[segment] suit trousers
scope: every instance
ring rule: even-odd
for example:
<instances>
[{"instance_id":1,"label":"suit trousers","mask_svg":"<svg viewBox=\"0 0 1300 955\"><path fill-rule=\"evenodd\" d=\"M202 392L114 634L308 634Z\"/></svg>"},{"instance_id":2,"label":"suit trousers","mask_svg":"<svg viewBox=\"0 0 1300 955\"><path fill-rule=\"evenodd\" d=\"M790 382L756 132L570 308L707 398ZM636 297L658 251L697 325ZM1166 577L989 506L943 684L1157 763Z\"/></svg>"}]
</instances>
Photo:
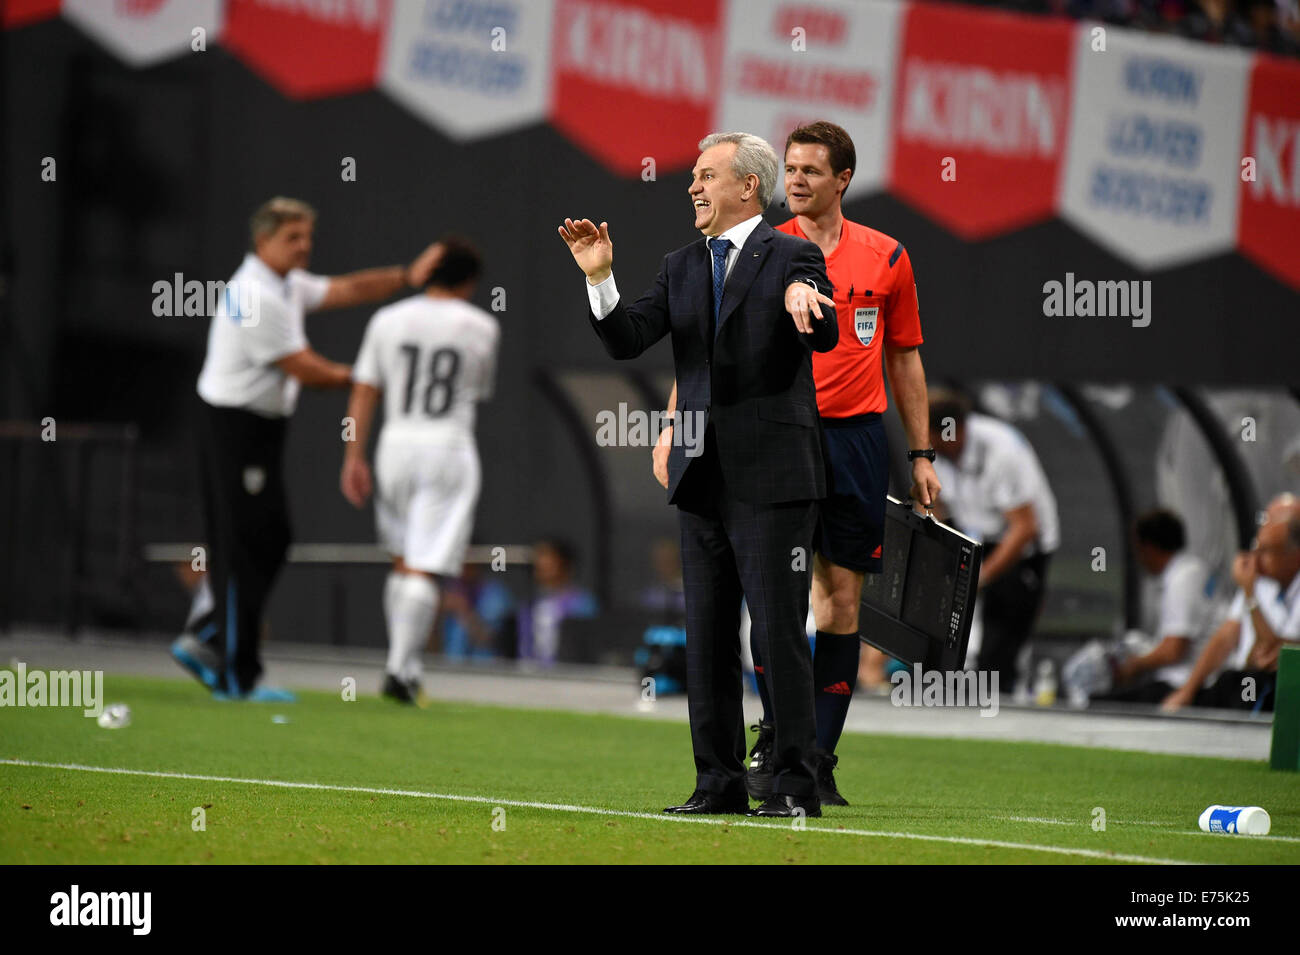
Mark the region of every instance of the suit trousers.
<instances>
[{"instance_id":1,"label":"suit trousers","mask_svg":"<svg viewBox=\"0 0 1300 955\"><path fill-rule=\"evenodd\" d=\"M689 465L677 495L686 608L688 704L698 790L743 794L745 767L743 683L739 626L742 597L747 601L752 622L751 636L764 662L776 733L772 761L774 794L804 797L816 792L814 767L815 723L811 652L805 630L809 596L812 539L818 511L817 500L761 504L746 503L731 497L721 475L712 426L706 430L703 454Z\"/></svg>"}]
</instances>

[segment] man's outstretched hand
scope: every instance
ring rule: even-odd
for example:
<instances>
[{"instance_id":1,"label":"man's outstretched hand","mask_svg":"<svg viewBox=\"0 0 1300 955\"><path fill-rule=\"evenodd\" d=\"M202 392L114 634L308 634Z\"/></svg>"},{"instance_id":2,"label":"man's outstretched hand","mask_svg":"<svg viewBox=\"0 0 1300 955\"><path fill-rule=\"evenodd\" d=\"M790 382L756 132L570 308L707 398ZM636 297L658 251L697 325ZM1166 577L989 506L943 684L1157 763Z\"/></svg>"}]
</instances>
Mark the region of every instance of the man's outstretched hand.
<instances>
[{"instance_id":1,"label":"man's outstretched hand","mask_svg":"<svg viewBox=\"0 0 1300 955\"><path fill-rule=\"evenodd\" d=\"M818 302L834 307L836 303L833 299L817 291L803 282L792 282L787 288L785 294L785 308L791 315L800 333L811 334L813 331L813 316L818 320L824 320Z\"/></svg>"},{"instance_id":2,"label":"man's outstretched hand","mask_svg":"<svg viewBox=\"0 0 1300 955\"><path fill-rule=\"evenodd\" d=\"M601 222L598 228L590 219L574 220L566 218L563 225L558 228L559 235L565 241L579 266L592 284L598 284L608 278L612 270L612 244L606 222Z\"/></svg>"}]
</instances>

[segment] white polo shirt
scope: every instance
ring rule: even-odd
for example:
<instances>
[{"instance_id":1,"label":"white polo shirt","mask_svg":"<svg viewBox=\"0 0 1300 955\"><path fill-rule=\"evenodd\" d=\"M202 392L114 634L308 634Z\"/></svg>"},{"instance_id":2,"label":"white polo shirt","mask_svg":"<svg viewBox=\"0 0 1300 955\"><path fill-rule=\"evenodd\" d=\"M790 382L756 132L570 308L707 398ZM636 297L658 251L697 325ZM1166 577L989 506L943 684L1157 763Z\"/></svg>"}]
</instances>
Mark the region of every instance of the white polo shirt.
<instances>
[{"instance_id":1,"label":"white polo shirt","mask_svg":"<svg viewBox=\"0 0 1300 955\"><path fill-rule=\"evenodd\" d=\"M1294 642L1300 641L1300 574L1296 574L1284 592L1276 580L1261 575L1257 578L1255 586L1255 597L1262 613L1277 637L1285 641ZM1245 593L1239 589L1229 609L1229 618L1238 621L1241 627L1237 647L1225 665L1225 669L1244 670L1256 638L1251 614L1247 611Z\"/></svg>"},{"instance_id":2,"label":"white polo shirt","mask_svg":"<svg viewBox=\"0 0 1300 955\"><path fill-rule=\"evenodd\" d=\"M1188 650L1180 661L1159 668L1153 673L1154 679L1178 687L1186 682L1201 651L1211 621L1212 605L1206 593L1206 585L1209 574L1208 568L1201 559L1185 551L1180 551L1173 556L1157 579L1156 596L1157 619L1148 631L1159 641L1171 636L1183 637L1189 640Z\"/></svg>"},{"instance_id":3,"label":"white polo shirt","mask_svg":"<svg viewBox=\"0 0 1300 955\"><path fill-rule=\"evenodd\" d=\"M299 382L276 366L275 361L309 347L304 328L304 313L318 307L328 291L330 279L295 268L282 278L254 253L248 253L228 284L227 291L211 320L205 362L197 383L198 394L211 405L244 409L268 417L292 416L299 391Z\"/></svg>"},{"instance_id":4,"label":"white polo shirt","mask_svg":"<svg viewBox=\"0 0 1300 955\"><path fill-rule=\"evenodd\" d=\"M943 489L941 498L947 505L957 526L968 535L980 541L997 541L1006 533L1007 523L1004 514L1027 504L1032 505L1038 528L1037 537L1026 556L1036 553L1052 553L1060 545L1059 522L1056 502L1040 462L1026 438L1013 426L984 414L970 413L965 422L965 443L958 462L939 456L933 464Z\"/></svg>"}]
</instances>

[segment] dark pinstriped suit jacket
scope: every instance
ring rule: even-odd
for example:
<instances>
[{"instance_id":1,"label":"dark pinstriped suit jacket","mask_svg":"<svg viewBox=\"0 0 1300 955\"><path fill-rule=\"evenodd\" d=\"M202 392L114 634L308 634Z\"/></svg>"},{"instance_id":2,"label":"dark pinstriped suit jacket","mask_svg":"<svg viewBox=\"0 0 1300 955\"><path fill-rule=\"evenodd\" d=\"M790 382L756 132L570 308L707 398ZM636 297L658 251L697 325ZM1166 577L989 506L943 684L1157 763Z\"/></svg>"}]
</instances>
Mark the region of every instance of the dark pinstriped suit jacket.
<instances>
[{"instance_id":1,"label":"dark pinstriped suit jacket","mask_svg":"<svg viewBox=\"0 0 1300 955\"><path fill-rule=\"evenodd\" d=\"M833 296L821 250L810 241L776 231L764 220L750 233L727 279L713 348L707 340L712 319L712 258L704 237L667 255L652 288L630 306L621 301L604 320L588 315L610 356L630 360L671 332L678 388L678 410L684 413L703 411L712 425L724 482L735 498L755 505L825 497L826 483L810 350L831 351L839 340L835 308L821 304L823 320L814 320L812 335L800 334L784 305L785 288L793 281L806 281L827 296ZM669 455L669 500L672 504L686 469L699 458L688 457L679 439Z\"/></svg>"}]
</instances>

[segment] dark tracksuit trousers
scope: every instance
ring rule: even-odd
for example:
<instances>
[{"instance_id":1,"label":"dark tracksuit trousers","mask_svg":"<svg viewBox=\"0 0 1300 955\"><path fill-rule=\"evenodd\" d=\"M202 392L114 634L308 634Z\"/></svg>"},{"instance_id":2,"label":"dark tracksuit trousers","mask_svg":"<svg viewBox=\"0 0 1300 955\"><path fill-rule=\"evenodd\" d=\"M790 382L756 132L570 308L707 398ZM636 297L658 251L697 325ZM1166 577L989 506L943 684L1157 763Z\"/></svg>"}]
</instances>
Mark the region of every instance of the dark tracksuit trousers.
<instances>
[{"instance_id":1,"label":"dark tracksuit trousers","mask_svg":"<svg viewBox=\"0 0 1300 955\"><path fill-rule=\"evenodd\" d=\"M199 400L199 435L202 489L206 529L208 576L214 603L212 611L193 625L192 630L225 660L219 688L234 694L246 693L255 685L262 671L259 648L263 613L269 593L285 559L291 535L283 471L283 454L287 428L286 418L268 418L245 410L212 406Z\"/></svg>"}]
</instances>

